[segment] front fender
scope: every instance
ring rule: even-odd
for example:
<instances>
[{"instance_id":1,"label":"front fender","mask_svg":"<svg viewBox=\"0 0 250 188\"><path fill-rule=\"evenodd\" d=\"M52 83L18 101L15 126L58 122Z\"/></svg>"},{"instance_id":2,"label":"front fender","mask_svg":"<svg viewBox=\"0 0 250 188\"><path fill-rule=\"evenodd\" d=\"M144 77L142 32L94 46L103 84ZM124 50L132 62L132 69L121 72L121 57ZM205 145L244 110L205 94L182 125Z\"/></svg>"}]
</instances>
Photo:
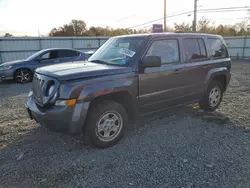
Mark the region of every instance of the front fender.
<instances>
[{"instance_id":1,"label":"front fender","mask_svg":"<svg viewBox=\"0 0 250 188\"><path fill-rule=\"evenodd\" d=\"M138 80L134 73L126 73L128 74L123 74L106 76L102 77L86 79L81 80L77 81L63 83L60 87L60 92L59 90L60 96L58 97L62 99L77 98L78 102L83 102L90 101L95 98L99 96L110 94L116 92L126 91L130 93L132 97L133 96L137 96L138 88Z\"/></svg>"},{"instance_id":2,"label":"front fender","mask_svg":"<svg viewBox=\"0 0 250 188\"><path fill-rule=\"evenodd\" d=\"M122 79L105 81L105 82L98 83L84 87L80 94L78 98L78 101L82 101L87 102L85 101L90 101L97 97L113 93L124 91L129 92L133 97L134 88L133 90L134 81L133 77L129 77L131 78L126 78Z\"/></svg>"}]
</instances>

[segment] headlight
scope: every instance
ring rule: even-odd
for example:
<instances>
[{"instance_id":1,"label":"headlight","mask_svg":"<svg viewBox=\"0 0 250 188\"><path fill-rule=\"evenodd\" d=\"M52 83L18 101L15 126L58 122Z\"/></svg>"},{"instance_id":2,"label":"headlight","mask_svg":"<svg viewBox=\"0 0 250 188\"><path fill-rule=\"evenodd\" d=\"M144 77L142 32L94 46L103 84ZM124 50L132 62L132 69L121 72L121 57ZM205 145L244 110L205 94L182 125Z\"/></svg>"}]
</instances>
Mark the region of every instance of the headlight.
<instances>
[{"instance_id":1,"label":"headlight","mask_svg":"<svg viewBox=\"0 0 250 188\"><path fill-rule=\"evenodd\" d=\"M28 95L29 98L33 93L33 91L30 91Z\"/></svg>"},{"instance_id":2,"label":"headlight","mask_svg":"<svg viewBox=\"0 0 250 188\"><path fill-rule=\"evenodd\" d=\"M49 89L48 93L49 97L52 93L55 87L54 86L53 84Z\"/></svg>"},{"instance_id":3,"label":"headlight","mask_svg":"<svg viewBox=\"0 0 250 188\"><path fill-rule=\"evenodd\" d=\"M56 92L52 98L50 102L51 103L53 104L53 102L54 104L58 96L58 92Z\"/></svg>"},{"instance_id":4,"label":"headlight","mask_svg":"<svg viewBox=\"0 0 250 188\"><path fill-rule=\"evenodd\" d=\"M55 82L53 80L49 80L51 81L48 81L46 90L46 94L44 95L49 96L53 93L53 92L55 88L55 84L54 86Z\"/></svg>"},{"instance_id":5,"label":"headlight","mask_svg":"<svg viewBox=\"0 0 250 188\"><path fill-rule=\"evenodd\" d=\"M12 66L0 66L0 70L8 70L12 68Z\"/></svg>"}]
</instances>

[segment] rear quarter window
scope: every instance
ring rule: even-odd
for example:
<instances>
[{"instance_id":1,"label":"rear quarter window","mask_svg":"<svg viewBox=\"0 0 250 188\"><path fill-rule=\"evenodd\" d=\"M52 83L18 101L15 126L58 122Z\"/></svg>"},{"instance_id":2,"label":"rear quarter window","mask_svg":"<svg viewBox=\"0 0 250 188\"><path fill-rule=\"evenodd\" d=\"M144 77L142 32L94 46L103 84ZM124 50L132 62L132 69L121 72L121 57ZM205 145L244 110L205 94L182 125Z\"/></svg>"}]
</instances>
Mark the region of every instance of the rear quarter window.
<instances>
[{"instance_id":1,"label":"rear quarter window","mask_svg":"<svg viewBox=\"0 0 250 188\"><path fill-rule=\"evenodd\" d=\"M228 53L226 47L219 38L208 38L208 43L211 49L211 56L215 58L221 58L228 57Z\"/></svg>"}]
</instances>

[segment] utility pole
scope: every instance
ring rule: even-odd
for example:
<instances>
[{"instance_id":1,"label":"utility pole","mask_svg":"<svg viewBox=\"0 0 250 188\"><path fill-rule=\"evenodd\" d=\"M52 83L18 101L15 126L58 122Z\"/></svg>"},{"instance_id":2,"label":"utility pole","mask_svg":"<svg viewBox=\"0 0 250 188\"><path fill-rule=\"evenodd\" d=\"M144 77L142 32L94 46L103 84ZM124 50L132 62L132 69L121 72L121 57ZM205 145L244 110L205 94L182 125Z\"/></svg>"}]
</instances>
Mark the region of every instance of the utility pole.
<instances>
[{"instance_id":1,"label":"utility pole","mask_svg":"<svg viewBox=\"0 0 250 188\"><path fill-rule=\"evenodd\" d=\"M193 27L193 32L197 31L196 30L197 18L197 1L199 0L194 0L194 14Z\"/></svg>"},{"instance_id":2,"label":"utility pole","mask_svg":"<svg viewBox=\"0 0 250 188\"><path fill-rule=\"evenodd\" d=\"M167 29L166 28L166 0L164 0L164 31L165 33Z\"/></svg>"}]
</instances>

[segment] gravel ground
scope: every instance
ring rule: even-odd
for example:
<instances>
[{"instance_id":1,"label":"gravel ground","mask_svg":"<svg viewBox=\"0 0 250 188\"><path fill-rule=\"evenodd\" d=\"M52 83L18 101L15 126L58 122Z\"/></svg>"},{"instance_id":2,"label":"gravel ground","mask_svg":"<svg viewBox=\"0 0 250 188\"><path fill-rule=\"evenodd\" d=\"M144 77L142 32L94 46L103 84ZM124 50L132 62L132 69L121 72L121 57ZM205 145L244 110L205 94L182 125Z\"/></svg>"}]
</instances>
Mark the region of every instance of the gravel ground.
<instances>
[{"instance_id":1,"label":"gravel ground","mask_svg":"<svg viewBox=\"0 0 250 188\"><path fill-rule=\"evenodd\" d=\"M0 84L0 160L0 187L108 187L189 187L250 188L250 118L249 114L250 96L250 62L235 61L232 70L232 81L218 112L212 115L199 111L196 105L174 110L160 114L156 117L152 117L145 119L130 129L120 143L111 148L101 150L90 148L81 137L72 137L59 133L53 133L41 127L37 127L36 123L28 119L23 104L26 98L30 85L6 84Z\"/></svg>"}]
</instances>

